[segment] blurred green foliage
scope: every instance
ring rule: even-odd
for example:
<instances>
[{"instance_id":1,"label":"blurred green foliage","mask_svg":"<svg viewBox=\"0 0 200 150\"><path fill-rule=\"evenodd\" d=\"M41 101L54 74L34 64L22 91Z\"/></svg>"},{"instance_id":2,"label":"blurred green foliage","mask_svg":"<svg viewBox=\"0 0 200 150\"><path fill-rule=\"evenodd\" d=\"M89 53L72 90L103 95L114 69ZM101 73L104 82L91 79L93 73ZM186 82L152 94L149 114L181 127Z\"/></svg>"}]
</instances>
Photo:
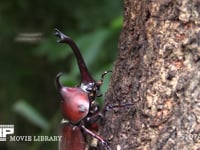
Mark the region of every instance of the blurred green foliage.
<instances>
[{"instance_id":1,"label":"blurred green foliage","mask_svg":"<svg viewBox=\"0 0 200 150\"><path fill-rule=\"evenodd\" d=\"M1 0L0 3L0 92L0 124L15 124L15 135L57 135L59 123L61 119L59 95L54 85L54 81L55 75L59 72L65 72L65 76L62 77L62 80L65 85L74 86L79 84L79 72L75 58L70 48L66 45L56 43L57 38L53 34L53 29L57 28L71 37L77 42L90 71L96 80L100 79L101 74L106 70L112 70L112 66L117 53L117 45L122 23L122 1L110 0L94 0L90 1L86 0L72 1L67 0L51 1L44 0L42 1L36 0L32 1L22 0ZM57 142L8 142L0 142L0 149L7 150L20 149L35 150L40 149L49 150L57 149ZM108 86L109 79L107 79L101 93L104 93Z\"/></svg>"}]
</instances>

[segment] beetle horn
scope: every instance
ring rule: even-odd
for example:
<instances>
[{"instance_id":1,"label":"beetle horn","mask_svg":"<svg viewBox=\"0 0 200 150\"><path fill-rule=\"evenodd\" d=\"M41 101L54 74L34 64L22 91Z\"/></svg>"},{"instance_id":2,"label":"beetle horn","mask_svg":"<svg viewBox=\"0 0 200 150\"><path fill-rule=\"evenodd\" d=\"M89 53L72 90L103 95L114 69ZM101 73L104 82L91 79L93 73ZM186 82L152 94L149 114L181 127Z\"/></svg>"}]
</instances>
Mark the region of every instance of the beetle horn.
<instances>
[{"instance_id":1,"label":"beetle horn","mask_svg":"<svg viewBox=\"0 0 200 150\"><path fill-rule=\"evenodd\" d=\"M59 37L58 43L65 43L69 44L69 45L72 49L76 57L76 58L79 68L81 76L81 83L87 84L88 83L94 82L94 80L90 74L85 63L83 58L78 47L74 41L68 36L64 34L60 31L57 29L55 29L55 35Z\"/></svg>"},{"instance_id":2,"label":"beetle horn","mask_svg":"<svg viewBox=\"0 0 200 150\"><path fill-rule=\"evenodd\" d=\"M63 86L60 82L60 80L59 80L62 75L62 72L61 72L56 75L55 85L56 83L56 87L59 91Z\"/></svg>"}]
</instances>

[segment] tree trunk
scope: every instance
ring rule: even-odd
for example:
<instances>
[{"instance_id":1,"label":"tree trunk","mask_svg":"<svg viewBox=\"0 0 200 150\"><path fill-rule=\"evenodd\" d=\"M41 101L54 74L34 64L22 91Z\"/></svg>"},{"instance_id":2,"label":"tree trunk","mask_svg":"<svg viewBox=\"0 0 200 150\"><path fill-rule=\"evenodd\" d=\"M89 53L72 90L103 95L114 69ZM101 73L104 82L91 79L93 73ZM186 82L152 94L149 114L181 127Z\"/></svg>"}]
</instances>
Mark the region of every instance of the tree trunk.
<instances>
[{"instance_id":1,"label":"tree trunk","mask_svg":"<svg viewBox=\"0 0 200 150\"><path fill-rule=\"evenodd\" d=\"M200 0L154 0L150 1L146 0L125 0L124 7L124 18L123 29L120 38L118 56L114 66L110 87L106 96L106 101L112 104L117 104L132 103L135 105L127 107L111 110L106 113L105 123L101 130L103 136L108 139L113 150L134 150L138 149L147 150L166 150L170 149L197 150L200 146L200 61Z\"/></svg>"}]
</instances>

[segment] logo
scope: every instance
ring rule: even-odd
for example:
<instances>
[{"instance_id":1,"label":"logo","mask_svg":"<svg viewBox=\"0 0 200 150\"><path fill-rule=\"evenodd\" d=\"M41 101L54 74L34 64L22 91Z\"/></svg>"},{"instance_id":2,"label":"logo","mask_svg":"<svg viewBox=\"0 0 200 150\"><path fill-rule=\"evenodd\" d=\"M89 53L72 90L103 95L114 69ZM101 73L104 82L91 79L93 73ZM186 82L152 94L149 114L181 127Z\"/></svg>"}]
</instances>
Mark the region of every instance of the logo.
<instances>
[{"instance_id":1,"label":"logo","mask_svg":"<svg viewBox=\"0 0 200 150\"><path fill-rule=\"evenodd\" d=\"M17 136L11 134L14 134L14 125L4 125L0 124L0 142L2 141L19 142L28 142L32 141L37 142L54 142L61 141L62 137L63 136L23 136L25 135ZM9 137L7 136L10 135Z\"/></svg>"},{"instance_id":2,"label":"logo","mask_svg":"<svg viewBox=\"0 0 200 150\"><path fill-rule=\"evenodd\" d=\"M14 125L0 125L0 141L6 141L6 139L7 135L12 134L14 134Z\"/></svg>"}]
</instances>

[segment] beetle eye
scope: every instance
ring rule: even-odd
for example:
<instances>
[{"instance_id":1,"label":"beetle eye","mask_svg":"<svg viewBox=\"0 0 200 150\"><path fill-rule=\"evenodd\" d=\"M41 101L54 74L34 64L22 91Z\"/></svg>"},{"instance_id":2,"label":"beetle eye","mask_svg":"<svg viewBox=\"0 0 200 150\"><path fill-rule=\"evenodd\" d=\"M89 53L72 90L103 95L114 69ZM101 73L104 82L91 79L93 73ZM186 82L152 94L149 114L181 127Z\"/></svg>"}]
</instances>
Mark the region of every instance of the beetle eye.
<instances>
[{"instance_id":1,"label":"beetle eye","mask_svg":"<svg viewBox=\"0 0 200 150\"><path fill-rule=\"evenodd\" d=\"M94 83L84 84L82 83L80 86L81 89L88 93L92 93L90 92L94 91L95 84Z\"/></svg>"},{"instance_id":2,"label":"beetle eye","mask_svg":"<svg viewBox=\"0 0 200 150\"><path fill-rule=\"evenodd\" d=\"M86 91L91 92L93 91L93 88L92 87L88 87L87 86Z\"/></svg>"}]
</instances>

